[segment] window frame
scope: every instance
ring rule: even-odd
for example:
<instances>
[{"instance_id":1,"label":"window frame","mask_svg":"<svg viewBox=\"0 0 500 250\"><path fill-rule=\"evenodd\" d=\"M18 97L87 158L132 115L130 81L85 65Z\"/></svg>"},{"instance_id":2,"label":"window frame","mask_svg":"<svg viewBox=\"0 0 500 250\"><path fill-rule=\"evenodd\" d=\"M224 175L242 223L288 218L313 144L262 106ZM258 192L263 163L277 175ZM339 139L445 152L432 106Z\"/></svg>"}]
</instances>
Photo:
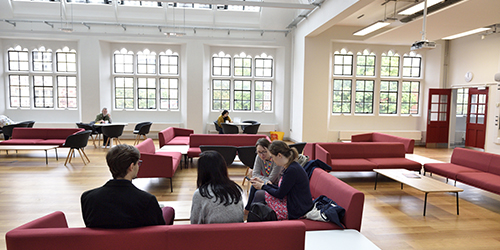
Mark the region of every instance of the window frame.
<instances>
[{"instance_id":1,"label":"window frame","mask_svg":"<svg viewBox=\"0 0 500 250\"><path fill-rule=\"evenodd\" d=\"M399 101L399 80L381 80L380 82L379 99L379 114L390 115L397 115L398 113ZM383 94L386 95L387 99L386 101L382 101L383 95ZM387 89L383 88L385 82L387 85ZM395 90L391 88L391 87L395 86ZM383 112L383 107L385 107L385 112ZM394 98L394 94L395 96L395 101L391 99ZM390 107L393 106L393 108Z\"/></svg>"},{"instance_id":2,"label":"window frame","mask_svg":"<svg viewBox=\"0 0 500 250\"><path fill-rule=\"evenodd\" d=\"M352 110L352 93L353 89L352 86L353 80L351 79L334 79L334 83L332 90L333 91L332 96L332 114L351 114ZM335 112L335 106L334 108L335 103L339 103L340 102L340 112ZM339 84L341 84L341 89L336 89L335 85L335 81L343 81ZM340 101L335 101L335 92L340 92ZM345 84L348 80L349 89L345 89ZM344 106L345 108L346 104L348 104L348 111L344 111ZM348 94L348 100L344 100L344 96Z\"/></svg>"},{"instance_id":3,"label":"window frame","mask_svg":"<svg viewBox=\"0 0 500 250\"><path fill-rule=\"evenodd\" d=\"M356 84L354 91L355 91L355 106L354 113L359 115L360 114L374 114L374 104L375 94L374 96L375 90L375 80L360 79L356 79L355 85ZM366 105L370 104L369 102L365 100L366 98L371 92L371 111L367 112L365 110ZM367 82L371 82L372 86L371 90L367 90L366 88L366 84ZM362 97L363 101L358 103L358 93L362 94L363 98ZM363 82L363 86L364 86L362 90L358 90L358 83L360 83ZM358 112L358 107L361 103L362 105L362 112Z\"/></svg>"},{"instance_id":4,"label":"window frame","mask_svg":"<svg viewBox=\"0 0 500 250\"><path fill-rule=\"evenodd\" d=\"M420 113L420 105L421 93L420 95L421 89L421 82L417 80L402 80L401 83L402 85L401 89L402 93L401 104L401 109L400 114L409 116L410 115L419 115ZM412 102L412 96L415 92L412 91L412 86L413 82L418 84L418 89L417 93L418 97L417 98L417 102ZM417 106L416 111L418 112L412 114L411 110L412 104L418 105ZM403 113L403 107L404 105L408 105L408 113ZM409 91L405 91L405 83L410 83L410 86ZM404 102L403 100L405 94L409 95L408 102Z\"/></svg>"}]
</instances>

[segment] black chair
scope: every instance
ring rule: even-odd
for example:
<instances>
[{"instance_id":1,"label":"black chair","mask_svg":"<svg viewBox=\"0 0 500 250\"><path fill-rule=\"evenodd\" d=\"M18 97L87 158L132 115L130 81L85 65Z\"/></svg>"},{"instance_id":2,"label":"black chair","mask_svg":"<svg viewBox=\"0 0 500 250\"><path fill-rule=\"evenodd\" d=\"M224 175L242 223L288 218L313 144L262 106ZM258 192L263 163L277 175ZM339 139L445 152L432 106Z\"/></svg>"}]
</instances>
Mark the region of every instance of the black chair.
<instances>
[{"instance_id":1,"label":"black chair","mask_svg":"<svg viewBox=\"0 0 500 250\"><path fill-rule=\"evenodd\" d=\"M90 162L89 158L87 156L84 151L84 149L87 145L89 137L93 131L89 130L85 130L74 134L67 137L65 142L62 147L69 147L70 149L69 151L64 165L66 166L68 159L71 164L71 159L75 149L77 149L80 154L81 157L84 164L85 165Z\"/></svg>"},{"instance_id":2,"label":"black chair","mask_svg":"<svg viewBox=\"0 0 500 250\"><path fill-rule=\"evenodd\" d=\"M107 139L104 145L110 147L110 143L109 145L110 140L116 139L119 145L120 144L121 144L119 137L122 135L125 125L115 125L111 124L111 125L102 126L102 132L105 137L107 137Z\"/></svg>"},{"instance_id":3,"label":"black chair","mask_svg":"<svg viewBox=\"0 0 500 250\"><path fill-rule=\"evenodd\" d=\"M258 123L254 124L245 126L244 130L243 128L243 133L248 134L257 134L260 126L260 123Z\"/></svg>"},{"instance_id":4,"label":"black chair","mask_svg":"<svg viewBox=\"0 0 500 250\"><path fill-rule=\"evenodd\" d=\"M292 148L292 147L296 148L299 154L302 154L304 148L306 144L306 142L299 142L301 143L290 144L289 147Z\"/></svg>"},{"instance_id":5,"label":"black chair","mask_svg":"<svg viewBox=\"0 0 500 250\"><path fill-rule=\"evenodd\" d=\"M150 132L150 127L151 129L152 122L143 122L137 124L134 129L133 134L137 134L136 138L133 145L135 145L139 143L140 138L141 134L144 138L145 139L147 139L146 135Z\"/></svg>"},{"instance_id":6,"label":"black chair","mask_svg":"<svg viewBox=\"0 0 500 250\"><path fill-rule=\"evenodd\" d=\"M259 122L252 120L251 120L244 120L246 121L242 121L242 123L248 123L255 124ZM242 130L243 130L249 125L241 125Z\"/></svg>"},{"instance_id":7,"label":"black chair","mask_svg":"<svg viewBox=\"0 0 500 250\"><path fill-rule=\"evenodd\" d=\"M240 160L247 168L244 176L247 176L249 169L253 169L255 161L257 155L256 150L256 146L242 146L237 148L238 156ZM246 179L244 177L243 179L242 186L244 185Z\"/></svg>"},{"instance_id":8,"label":"black chair","mask_svg":"<svg viewBox=\"0 0 500 250\"><path fill-rule=\"evenodd\" d=\"M96 129L93 125L84 123L76 123L76 124L78 128L82 128L86 130L86 131L90 130L92 133L90 134L90 138L92 138L93 143L94 147L97 147L95 142L96 140L96 139L100 139L100 133L98 133ZM94 137L95 134L95 138ZM99 138L98 137L99 135Z\"/></svg>"},{"instance_id":9,"label":"black chair","mask_svg":"<svg viewBox=\"0 0 500 250\"><path fill-rule=\"evenodd\" d=\"M213 122L218 133L221 134L223 133L222 128L219 126L217 121L215 121Z\"/></svg>"},{"instance_id":10,"label":"black chair","mask_svg":"<svg viewBox=\"0 0 500 250\"><path fill-rule=\"evenodd\" d=\"M236 154L237 150L236 147L232 146L228 146L210 145L200 145L201 152L211 150L219 152L222 155L226 162L227 166L231 165L234 161Z\"/></svg>"},{"instance_id":11,"label":"black chair","mask_svg":"<svg viewBox=\"0 0 500 250\"><path fill-rule=\"evenodd\" d=\"M13 129L17 127L26 127L29 125L26 123L18 123L14 124L6 125L3 127L3 131L4 139L6 140L10 139L11 136L12 138Z\"/></svg>"},{"instance_id":12,"label":"black chair","mask_svg":"<svg viewBox=\"0 0 500 250\"><path fill-rule=\"evenodd\" d=\"M28 125L25 127L32 128L34 126L35 122L36 121L25 121L17 123L20 124L24 124Z\"/></svg>"},{"instance_id":13,"label":"black chair","mask_svg":"<svg viewBox=\"0 0 500 250\"><path fill-rule=\"evenodd\" d=\"M225 123L221 123L222 130L224 134L238 134L239 132L239 130L237 126L235 125Z\"/></svg>"}]
</instances>

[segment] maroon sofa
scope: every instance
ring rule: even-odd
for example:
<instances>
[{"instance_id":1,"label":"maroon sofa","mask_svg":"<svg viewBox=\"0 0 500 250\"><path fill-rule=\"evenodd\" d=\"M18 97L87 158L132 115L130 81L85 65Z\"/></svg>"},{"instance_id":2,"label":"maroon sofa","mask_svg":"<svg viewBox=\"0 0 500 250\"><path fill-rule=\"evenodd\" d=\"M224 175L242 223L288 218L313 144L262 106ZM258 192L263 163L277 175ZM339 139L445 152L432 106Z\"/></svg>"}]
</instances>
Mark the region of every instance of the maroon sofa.
<instances>
[{"instance_id":1,"label":"maroon sofa","mask_svg":"<svg viewBox=\"0 0 500 250\"><path fill-rule=\"evenodd\" d=\"M254 146L259 138L266 138L270 140L266 135L254 134L191 134L189 141L189 149L187 153L188 158L199 157L201 150L199 146L204 145L211 145L234 146Z\"/></svg>"},{"instance_id":2,"label":"maroon sofa","mask_svg":"<svg viewBox=\"0 0 500 250\"><path fill-rule=\"evenodd\" d=\"M86 130L79 128L29 128L15 127L13 131L11 139L4 141L0 142L0 145L54 145L63 146L68 136Z\"/></svg>"},{"instance_id":3,"label":"maroon sofa","mask_svg":"<svg viewBox=\"0 0 500 250\"><path fill-rule=\"evenodd\" d=\"M160 148L164 146L165 145L189 145L189 136L194 133L194 130L181 128L171 127L168 128L164 130L163 130L158 133L159 143Z\"/></svg>"},{"instance_id":4,"label":"maroon sofa","mask_svg":"<svg viewBox=\"0 0 500 250\"><path fill-rule=\"evenodd\" d=\"M347 229L354 229L360 231L361 227L364 202L364 194L325 171L319 168L315 168L310 178L310 188L312 197L315 198L319 197L320 195L324 195L333 200L339 205L345 209L345 215L341 222L345 227ZM323 230L329 230L342 229L332 222L323 222L304 219L300 219L306 226L306 231Z\"/></svg>"},{"instance_id":5,"label":"maroon sofa","mask_svg":"<svg viewBox=\"0 0 500 250\"><path fill-rule=\"evenodd\" d=\"M315 149L316 151L316 144L318 143L306 143L306 144L303 151L303 155L308 156L309 158L309 160L315 160L316 158Z\"/></svg>"},{"instance_id":6,"label":"maroon sofa","mask_svg":"<svg viewBox=\"0 0 500 250\"><path fill-rule=\"evenodd\" d=\"M181 161L182 154L179 152L166 152L156 151L154 143L152 139L148 138L139 144L135 146L139 151L141 155L142 164L137 175L137 178L170 178L171 190L173 193L172 179Z\"/></svg>"},{"instance_id":7,"label":"maroon sofa","mask_svg":"<svg viewBox=\"0 0 500 250\"><path fill-rule=\"evenodd\" d=\"M424 174L427 172L434 173L453 180L495 193L500 195L500 155L462 148L455 148L451 158L450 163L430 163L424 164Z\"/></svg>"},{"instance_id":8,"label":"maroon sofa","mask_svg":"<svg viewBox=\"0 0 500 250\"><path fill-rule=\"evenodd\" d=\"M316 143L316 158L326 163L332 167L332 171L371 171L374 169L383 169L404 168L410 170L420 171L422 166L420 163L410 160L405 158L405 149L403 143L393 143L363 142L341 143Z\"/></svg>"},{"instance_id":9,"label":"maroon sofa","mask_svg":"<svg viewBox=\"0 0 500 250\"><path fill-rule=\"evenodd\" d=\"M351 142L400 142L404 144L405 149L406 153L413 154L415 141L412 139L401 137L386 134L374 132L372 133L368 133L352 135L351 138Z\"/></svg>"},{"instance_id":10,"label":"maroon sofa","mask_svg":"<svg viewBox=\"0 0 500 250\"><path fill-rule=\"evenodd\" d=\"M260 245L267 249L303 250L305 243L305 225L300 221L281 221L249 223L206 224L202 225L178 225L152 226L129 229L101 229L79 228L69 228L65 216L62 212L55 212L7 232L5 237L8 250L24 250L28 249L47 250L112 250L135 249L165 249L186 250L201 249L254 250L257 245L250 243L251 239L258 239Z\"/></svg>"}]
</instances>

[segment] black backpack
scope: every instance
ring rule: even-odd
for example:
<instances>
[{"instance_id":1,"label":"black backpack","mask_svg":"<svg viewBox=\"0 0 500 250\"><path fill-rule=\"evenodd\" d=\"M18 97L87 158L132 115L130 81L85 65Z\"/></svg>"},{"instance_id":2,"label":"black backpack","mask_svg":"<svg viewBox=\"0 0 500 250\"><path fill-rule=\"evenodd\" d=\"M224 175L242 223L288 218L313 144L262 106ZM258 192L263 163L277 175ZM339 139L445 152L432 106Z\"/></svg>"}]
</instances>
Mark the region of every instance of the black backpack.
<instances>
[{"instance_id":1,"label":"black backpack","mask_svg":"<svg viewBox=\"0 0 500 250\"><path fill-rule=\"evenodd\" d=\"M275 211L265 204L260 202L256 202L251 204L250 210L248 214L247 221L248 222L273 221L277 221L277 217Z\"/></svg>"}]
</instances>

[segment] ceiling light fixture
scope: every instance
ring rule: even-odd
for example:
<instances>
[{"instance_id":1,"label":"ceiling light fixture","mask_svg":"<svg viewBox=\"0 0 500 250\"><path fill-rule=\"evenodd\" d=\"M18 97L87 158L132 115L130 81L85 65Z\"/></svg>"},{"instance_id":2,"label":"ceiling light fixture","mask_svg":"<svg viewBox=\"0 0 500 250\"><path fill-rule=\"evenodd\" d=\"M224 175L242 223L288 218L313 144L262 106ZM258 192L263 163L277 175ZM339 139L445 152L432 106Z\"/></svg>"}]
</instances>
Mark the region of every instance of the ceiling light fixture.
<instances>
[{"instance_id":1,"label":"ceiling light fixture","mask_svg":"<svg viewBox=\"0 0 500 250\"><path fill-rule=\"evenodd\" d=\"M488 30L492 28L480 28L476 29L464 32L454 35L442 38L444 40L450 40L466 36L473 34L478 33Z\"/></svg>"},{"instance_id":2,"label":"ceiling light fixture","mask_svg":"<svg viewBox=\"0 0 500 250\"><path fill-rule=\"evenodd\" d=\"M423 1L406 9L400 12L397 13L400 15L411 15L423 10L424 10L425 1ZM442 2L445 0L428 0L427 3L427 8Z\"/></svg>"},{"instance_id":3,"label":"ceiling light fixture","mask_svg":"<svg viewBox=\"0 0 500 250\"><path fill-rule=\"evenodd\" d=\"M364 36L375 31L387 26L391 24L390 22L380 20L360 30L356 31L353 35L358 36Z\"/></svg>"}]
</instances>

